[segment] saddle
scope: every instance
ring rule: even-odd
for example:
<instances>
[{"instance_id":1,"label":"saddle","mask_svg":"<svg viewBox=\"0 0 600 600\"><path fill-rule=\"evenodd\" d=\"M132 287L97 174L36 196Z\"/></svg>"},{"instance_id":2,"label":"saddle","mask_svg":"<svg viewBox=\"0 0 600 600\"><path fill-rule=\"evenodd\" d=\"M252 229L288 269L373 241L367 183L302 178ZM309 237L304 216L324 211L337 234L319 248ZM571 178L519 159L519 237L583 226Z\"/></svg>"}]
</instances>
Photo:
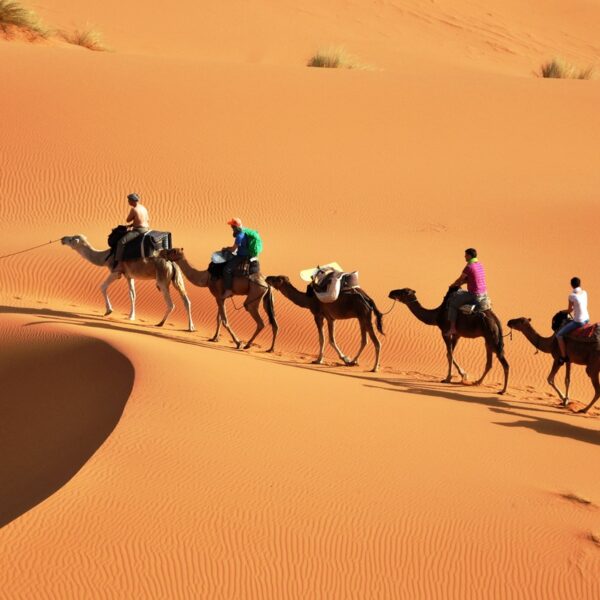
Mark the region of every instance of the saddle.
<instances>
[{"instance_id":1,"label":"saddle","mask_svg":"<svg viewBox=\"0 0 600 600\"><path fill-rule=\"evenodd\" d=\"M476 315L485 316L485 312L492 309L491 301L487 295L482 300L474 303L468 303L458 307L458 311L466 315ZM442 302L443 306L447 308L450 299L456 295L462 293L462 290L458 287L454 286L450 286Z\"/></svg>"},{"instance_id":2,"label":"saddle","mask_svg":"<svg viewBox=\"0 0 600 600\"><path fill-rule=\"evenodd\" d=\"M596 343L600 347L600 323L589 323L572 331L564 337L580 342ZM573 320L570 314L563 310L555 314L552 320L552 328L555 333L557 331L569 322Z\"/></svg>"},{"instance_id":3,"label":"saddle","mask_svg":"<svg viewBox=\"0 0 600 600\"><path fill-rule=\"evenodd\" d=\"M141 258L150 258L158 256L159 252L164 249L169 251L172 247L172 236L171 232L151 230L128 242L125 246L123 256L123 260L129 260ZM108 237L108 244L111 249L111 253L109 257L114 255L117 244L122 237L128 232L128 228L123 225L119 225L111 231Z\"/></svg>"},{"instance_id":4,"label":"saddle","mask_svg":"<svg viewBox=\"0 0 600 600\"><path fill-rule=\"evenodd\" d=\"M260 271L260 261L255 257L249 257L239 264L233 273L233 277L244 277L248 278L259 273ZM220 279L223 277L223 273L225 262L220 263L210 262L208 266L208 270L212 279Z\"/></svg>"},{"instance_id":5,"label":"saddle","mask_svg":"<svg viewBox=\"0 0 600 600\"><path fill-rule=\"evenodd\" d=\"M350 272L339 271L330 267L318 268L312 276L312 280L307 289L307 294L316 296L319 301L325 303L331 303L336 301L340 294L359 287L358 275L358 271Z\"/></svg>"}]
</instances>

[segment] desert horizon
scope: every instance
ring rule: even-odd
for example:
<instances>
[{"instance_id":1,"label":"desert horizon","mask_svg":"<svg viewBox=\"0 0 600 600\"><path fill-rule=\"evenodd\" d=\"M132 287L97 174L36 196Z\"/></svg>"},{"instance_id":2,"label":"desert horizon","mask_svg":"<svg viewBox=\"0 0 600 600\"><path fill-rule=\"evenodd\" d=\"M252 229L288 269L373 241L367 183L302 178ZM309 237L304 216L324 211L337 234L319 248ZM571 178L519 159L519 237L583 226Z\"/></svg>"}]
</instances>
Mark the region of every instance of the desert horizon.
<instances>
[{"instance_id":1,"label":"desert horizon","mask_svg":"<svg viewBox=\"0 0 600 600\"><path fill-rule=\"evenodd\" d=\"M568 407L547 382L553 362L551 318L567 307L571 277L580 277L595 324L600 291L596 265L600 72L600 46L596 39L600 3L588 0L567 2L364 0L330 2L242 0L215 4L185 1L166 10L137 2L0 2L0 35L2 138L0 145L0 308L2 395L0 401L0 533L2 545L0 598L597 598L600 592L600 483L593 466L600 453L600 401L583 414L595 395L591 378L573 356ZM213 253L234 243L228 220L236 217L261 235L260 271L271 283L287 276L296 302L270 287L278 332L272 353L273 329L261 297L254 303L265 325L249 349L238 349L224 326L217 341L211 342L219 320L216 301L203 280ZM476 248L499 327L489 325L509 364L508 387L496 353L484 382L475 386L487 363L484 337L460 338L453 356L468 375L443 384L449 364L440 328L413 315L417 303L391 300L390 291L408 288L431 316L465 266L466 248ZM169 313L155 277L157 259L135 278L135 320L131 320L127 275L108 287L112 311L109 315L100 285L110 276L103 255L111 229L126 222L130 192L149 210L151 229L171 232L173 248L182 249L187 263L163 268L175 309ZM354 366L346 366L326 338L322 365L314 310L329 312L309 297L301 272L332 262L357 275L368 300L353 297L344 311L367 316L381 345L378 372L372 339ZM228 324L245 345L257 328L241 294L225 301ZM339 351L353 359L362 344L357 318L335 321ZM72 249L74 235L96 250L94 266ZM527 318L538 337L530 341L508 321ZM176 284L180 275L191 304L194 332ZM555 376L559 389L565 389L565 366ZM592 380L599 361L589 350ZM316 68L326 57L338 68Z\"/></svg>"}]
</instances>

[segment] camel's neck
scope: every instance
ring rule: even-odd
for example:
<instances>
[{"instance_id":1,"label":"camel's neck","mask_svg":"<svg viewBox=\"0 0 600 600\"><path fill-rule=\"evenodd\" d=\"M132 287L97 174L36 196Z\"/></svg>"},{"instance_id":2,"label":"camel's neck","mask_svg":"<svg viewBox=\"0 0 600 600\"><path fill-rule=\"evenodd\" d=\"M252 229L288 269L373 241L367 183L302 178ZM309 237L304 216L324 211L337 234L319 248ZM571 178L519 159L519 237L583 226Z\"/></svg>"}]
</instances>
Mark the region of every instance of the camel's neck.
<instances>
[{"instance_id":1,"label":"camel's neck","mask_svg":"<svg viewBox=\"0 0 600 600\"><path fill-rule=\"evenodd\" d=\"M180 258L176 263L181 269L185 277L193 284L200 287L206 287L209 285L210 275L207 270L202 271L198 270L191 266L185 257Z\"/></svg>"},{"instance_id":2,"label":"camel's neck","mask_svg":"<svg viewBox=\"0 0 600 600\"><path fill-rule=\"evenodd\" d=\"M92 247L88 245L82 245L75 248L78 253L86 260L96 266L105 267L107 266L107 259L110 253L110 250L97 250Z\"/></svg>"},{"instance_id":3,"label":"camel's neck","mask_svg":"<svg viewBox=\"0 0 600 600\"><path fill-rule=\"evenodd\" d=\"M552 353L554 347L555 341L555 336L543 337L538 334L533 327L529 324L521 330L524 335L536 348L545 353Z\"/></svg>"},{"instance_id":4,"label":"camel's neck","mask_svg":"<svg viewBox=\"0 0 600 600\"><path fill-rule=\"evenodd\" d=\"M310 308L312 304L312 300L307 294L302 292L294 287L291 283L287 282L279 288L279 291L291 301L295 304L303 308Z\"/></svg>"},{"instance_id":5,"label":"camel's neck","mask_svg":"<svg viewBox=\"0 0 600 600\"><path fill-rule=\"evenodd\" d=\"M409 309L419 320L428 325L436 325L438 317L440 313L441 307L434 309L425 309L415 297L415 300L407 302L407 305Z\"/></svg>"}]
</instances>

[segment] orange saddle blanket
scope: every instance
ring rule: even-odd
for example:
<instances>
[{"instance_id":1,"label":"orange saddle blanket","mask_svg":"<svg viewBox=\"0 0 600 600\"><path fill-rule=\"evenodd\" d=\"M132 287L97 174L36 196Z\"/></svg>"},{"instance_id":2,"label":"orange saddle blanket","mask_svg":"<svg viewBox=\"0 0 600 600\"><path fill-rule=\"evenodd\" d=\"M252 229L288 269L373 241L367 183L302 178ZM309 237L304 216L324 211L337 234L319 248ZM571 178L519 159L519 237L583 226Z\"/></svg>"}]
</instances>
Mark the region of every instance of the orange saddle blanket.
<instances>
[{"instance_id":1,"label":"orange saddle blanket","mask_svg":"<svg viewBox=\"0 0 600 600\"><path fill-rule=\"evenodd\" d=\"M591 339L595 337L599 323L590 323L576 329L568 334L568 336L573 338L580 339Z\"/></svg>"}]
</instances>

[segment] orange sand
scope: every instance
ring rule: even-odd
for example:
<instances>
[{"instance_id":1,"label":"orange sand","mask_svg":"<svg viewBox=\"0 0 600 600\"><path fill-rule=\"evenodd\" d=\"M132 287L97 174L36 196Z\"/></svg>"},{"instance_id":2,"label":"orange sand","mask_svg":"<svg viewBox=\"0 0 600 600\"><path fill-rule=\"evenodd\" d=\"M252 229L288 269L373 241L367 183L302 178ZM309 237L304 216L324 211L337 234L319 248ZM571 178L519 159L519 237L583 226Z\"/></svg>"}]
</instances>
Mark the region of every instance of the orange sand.
<instances>
[{"instance_id":1,"label":"orange sand","mask_svg":"<svg viewBox=\"0 0 600 600\"><path fill-rule=\"evenodd\" d=\"M496 364L482 388L438 384L445 372L445 354L438 330L418 323L402 304L385 316L381 374L365 373L374 356L368 347L360 367L342 368L329 348L325 367L309 366L318 346L311 316L277 294L278 353L268 357L269 328L250 352L236 352L225 335L217 346L206 341L215 329L215 304L207 291L188 285L198 332L186 334L182 301L161 331L153 326L164 310L153 282L138 282L137 323L127 322L128 298L123 281L111 288L115 314L105 319L99 285L106 275L58 243L17 257L0 260L1 492L0 598L30 597L241 598L597 598L600 594L600 549L590 536L600 533L600 480L594 472L600 453L600 403L588 417L561 410L545 379L551 364L518 334L506 343L511 370L509 394L496 396L503 374ZM333 260L360 272L362 285L387 312L389 289L412 286L425 306L434 307L462 267L463 248L476 246L485 265L494 306L502 321L525 315L547 336L550 316L566 303L569 277L579 274L590 296L592 318L599 318L597 269L599 81L541 80L531 73L556 54L584 66L598 61L599 4L583 0L524 3L514 0L369 2L182 2L170 13L135 2L80 3L62 0L37 8L47 23L66 29L94 23L115 52L98 53L57 42L0 41L2 137L0 141L0 254L81 232L102 249L110 227L124 219L128 191L142 195L157 229L170 229L193 265L204 269L212 252L231 240L225 220L237 214L264 237L263 273L288 275L300 287L299 269ZM303 66L312 51L339 44L370 70L322 70ZM457 356L474 378L484 366L483 342L462 341ZM574 367L573 397L587 404L593 391L582 367ZM341 323L337 339L349 354L359 343L356 323ZM252 333L250 318L230 305L231 323L244 339Z\"/></svg>"}]
</instances>

